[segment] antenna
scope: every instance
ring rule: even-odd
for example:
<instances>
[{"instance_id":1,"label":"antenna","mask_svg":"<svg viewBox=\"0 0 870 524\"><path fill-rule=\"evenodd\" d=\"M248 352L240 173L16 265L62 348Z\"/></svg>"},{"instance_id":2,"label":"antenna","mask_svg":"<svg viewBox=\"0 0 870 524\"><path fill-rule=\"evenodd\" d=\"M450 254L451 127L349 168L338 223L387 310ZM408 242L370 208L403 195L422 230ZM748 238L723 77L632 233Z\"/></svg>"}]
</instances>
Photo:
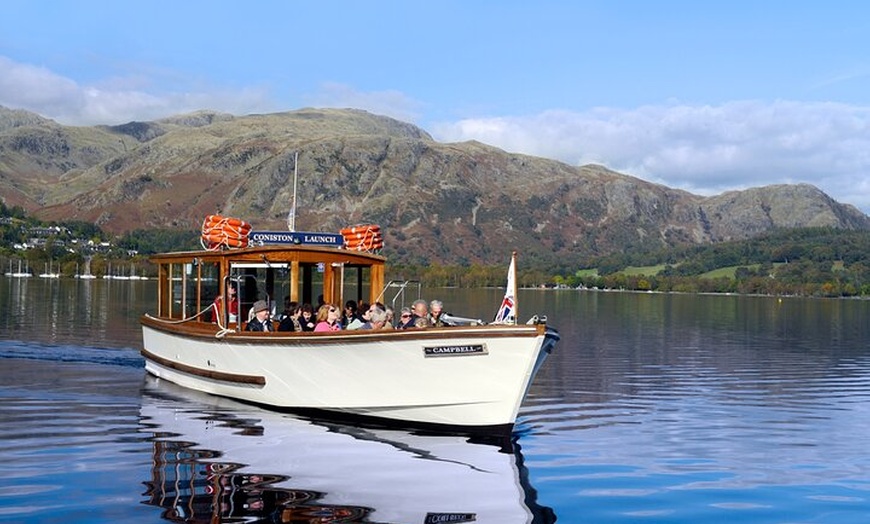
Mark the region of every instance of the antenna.
<instances>
[{"instance_id":1,"label":"antenna","mask_svg":"<svg viewBox=\"0 0 870 524\"><path fill-rule=\"evenodd\" d=\"M298 151L294 155L294 167L293 188L291 209L288 214L287 221L288 228L290 232L295 232L296 205L297 189L298 161Z\"/></svg>"}]
</instances>

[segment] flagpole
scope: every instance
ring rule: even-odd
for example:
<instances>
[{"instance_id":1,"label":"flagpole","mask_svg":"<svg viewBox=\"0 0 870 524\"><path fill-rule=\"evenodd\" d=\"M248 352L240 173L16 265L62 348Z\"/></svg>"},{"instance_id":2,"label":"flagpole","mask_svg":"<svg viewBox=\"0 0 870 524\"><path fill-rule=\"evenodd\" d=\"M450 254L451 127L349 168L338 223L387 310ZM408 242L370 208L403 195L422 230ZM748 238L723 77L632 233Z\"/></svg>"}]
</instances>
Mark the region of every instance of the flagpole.
<instances>
[{"instance_id":1,"label":"flagpole","mask_svg":"<svg viewBox=\"0 0 870 524\"><path fill-rule=\"evenodd\" d=\"M292 202L291 209L288 215L288 228L290 232L295 232L296 205L297 189L298 161L298 152L296 152L294 156L294 172L293 185Z\"/></svg>"},{"instance_id":2,"label":"flagpole","mask_svg":"<svg viewBox=\"0 0 870 524\"><path fill-rule=\"evenodd\" d=\"M513 288L511 292L514 299L514 324L516 324L519 318L518 311L518 300L516 278L516 263L517 251L513 251L512 254L511 265L514 269Z\"/></svg>"}]
</instances>

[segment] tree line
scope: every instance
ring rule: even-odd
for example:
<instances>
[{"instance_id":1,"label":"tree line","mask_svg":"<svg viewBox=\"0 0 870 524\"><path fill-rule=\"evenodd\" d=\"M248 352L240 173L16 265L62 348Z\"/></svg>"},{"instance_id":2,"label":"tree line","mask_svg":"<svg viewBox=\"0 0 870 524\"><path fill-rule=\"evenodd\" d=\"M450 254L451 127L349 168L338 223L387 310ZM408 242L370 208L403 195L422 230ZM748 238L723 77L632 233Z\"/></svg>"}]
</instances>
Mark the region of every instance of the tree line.
<instances>
[{"instance_id":1,"label":"tree line","mask_svg":"<svg viewBox=\"0 0 870 524\"><path fill-rule=\"evenodd\" d=\"M574 275L560 275L555 279L560 285L647 291L708 292L836 297L870 296L870 232L841 230L830 228L802 228L772 231L750 239L700 246L696 245L645 252L616 253L586 261ZM630 269L639 267L652 268L645 272Z\"/></svg>"},{"instance_id":2,"label":"tree line","mask_svg":"<svg viewBox=\"0 0 870 524\"><path fill-rule=\"evenodd\" d=\"M516 284L521 287L548 286L671 292L701 292L839 297L870 296L870 231L853 231L828 228L801 228L772 231L749 239L702 245L688 245L644 251L630 250L574 261L561 261L561 268L546 268L534 263L534 254L521 255ZM24 259L36 272L49 262L63 275L72 276L87 261L93 275L105 275L111 267L130 267L140 275L151 276L155 270L146 260L148 255L161 252L199 248L199 232L174 229L135 230L113 238L94 224L80 221L45 223L28 216L21 207L8 207L0 200L0 265ZM508 263L507 259L503 264L491 265L470 263L444 264L439 262L395 264L388 265L387 280L416 280L426 287L459 287L464 288L505 287ZM27 243L30 229L41 226L59 226L59 232L44 239L41 246L18 251L11 246ZM524 266L523 259L530 257L533 262Z\"/></svg>"}]
</instances>

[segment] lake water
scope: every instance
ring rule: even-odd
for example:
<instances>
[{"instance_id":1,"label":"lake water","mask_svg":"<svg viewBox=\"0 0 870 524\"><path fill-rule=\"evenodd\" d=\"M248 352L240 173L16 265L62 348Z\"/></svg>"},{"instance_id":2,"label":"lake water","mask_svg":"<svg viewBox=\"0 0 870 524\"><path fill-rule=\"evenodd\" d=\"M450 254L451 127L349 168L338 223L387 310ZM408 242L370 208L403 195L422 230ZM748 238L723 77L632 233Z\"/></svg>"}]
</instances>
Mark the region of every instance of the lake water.
<instances>
[{"instance_id":1,"label":"lake water","mask_svg":"<svg viewBox=\"0 0 870 524\"><path fill-rule=\"evenodd\" d=\"M154 282L17 279L2 277L0 281L0 522L528 522L645 522L862 523L870 521L870 307L869 301L527 290L519 294L520 317L545 313L563 338L539 374L521 411L512 451L455 437L439 437L308 420L196 394L144 375L137 316L151 308L155 292ZM490 318L503 291L428 290L425 297L443 299L446 311L465 316Z\"/></svg>"}]
</instances>

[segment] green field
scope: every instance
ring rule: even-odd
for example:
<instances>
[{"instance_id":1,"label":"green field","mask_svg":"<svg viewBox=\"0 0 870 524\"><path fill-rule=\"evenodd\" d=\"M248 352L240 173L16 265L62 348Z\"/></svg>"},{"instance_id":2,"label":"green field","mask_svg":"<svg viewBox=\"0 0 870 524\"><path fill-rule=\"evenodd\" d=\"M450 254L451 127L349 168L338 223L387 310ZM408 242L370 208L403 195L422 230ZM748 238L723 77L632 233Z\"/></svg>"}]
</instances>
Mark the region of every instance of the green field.
<instances>
[{"instance_id":1,"label":"green field","mask_svg":"<svg viewBox=\"0 0 870 524\"><path fill-rule=\"evenodd\" d=\"M660 265L648 266L639 266L641 267L630 266L626 267L622 272L624 274L628 276L655 276L665 268L665 264L658 264Z\"/></svg>"},{"instance_id":2,"label":"green field","mask_svg":"<svg viewBox=\"0 0 870 524\"><path fill-rule=\"evenodd\" d=\"M748 269L755 270L759 268L761 264L752 264L754 265L742 266L731 266L719 268L699 275L700 278L714 279L717 278L734 278L736 270L740 267L747 267Z\"/></svg>"}]
</instances>

